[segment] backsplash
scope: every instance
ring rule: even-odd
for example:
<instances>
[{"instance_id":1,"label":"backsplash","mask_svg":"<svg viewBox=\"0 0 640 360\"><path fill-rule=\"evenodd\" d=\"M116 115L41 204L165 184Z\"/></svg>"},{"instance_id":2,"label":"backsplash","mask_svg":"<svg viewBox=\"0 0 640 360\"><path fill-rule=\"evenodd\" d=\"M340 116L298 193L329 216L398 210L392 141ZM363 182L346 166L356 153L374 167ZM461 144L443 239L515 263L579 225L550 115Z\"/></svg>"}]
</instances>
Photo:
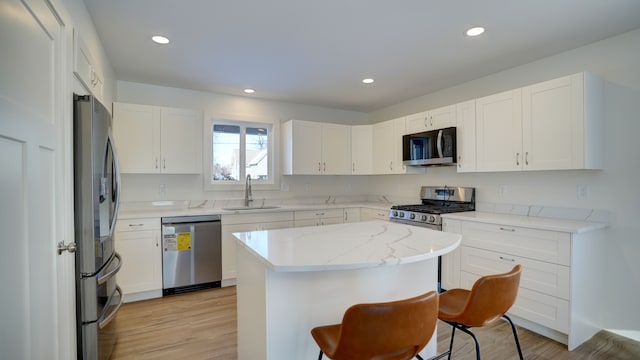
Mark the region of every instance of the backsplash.
<instances>
[{"instance_id":1,"label":"backsplash","mask_svg":"<svg viewBox=\"0 0 640 360\"><path fill-rule=\"evenodd\" d=\"M508 204L481 202L476 202L476 211L504 214L550 218L590 222L610 223L612 214L604 210L590 209L572 208L532 205Z\"/></svg>"}]
</instances>

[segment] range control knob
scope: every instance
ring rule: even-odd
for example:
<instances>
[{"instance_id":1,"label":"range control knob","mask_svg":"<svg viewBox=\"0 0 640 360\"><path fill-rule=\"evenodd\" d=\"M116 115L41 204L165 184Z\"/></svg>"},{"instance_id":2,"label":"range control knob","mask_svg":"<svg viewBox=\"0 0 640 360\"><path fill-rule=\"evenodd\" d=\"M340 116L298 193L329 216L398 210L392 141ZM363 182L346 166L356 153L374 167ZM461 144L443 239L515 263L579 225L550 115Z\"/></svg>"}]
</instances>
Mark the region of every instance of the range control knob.
<instances>
[{"instance_id":1,"label":"range control knob","mask_svg":"<svg viewBox=\"0 0 640 360\"><path fill-rule=\"evenodd\" d=\"M415 214L411 213L413 214L410 214L410 219L413 219L411 220L415 219Z\"/></svg>"},{"instance_id":2,"label":"range control knob","mask_svg":"<svg viewBox=\"0 0 640 360\"><path fill-rule=\"evenodd\" d=\"M435 222L435 217L432 215L430 215L429 218L429 222L431 222L431 223Z\"/></svg>"},{"instance_id":3,"label":"range control knob","mask_svg":"<svg viewBox=\"0 0 640 360\"><path fill-rule=\"evenodd\" d=\"M421 221L427 221L427 215L422 215L421 217Z\"/></svg>"},{"instance_id":4,"label":"range control knob","mask_svg":"<svg viewBox=\"0 0 640 360\"><path fill-rule=\"evenodd\" d=\"M398 212L397 211L393 211L393 217L397 217L398 216Z\"/></svg>"},{"instance_id":5,"label":"range control knob","mask_svg":"<svg viewBox=\"0 0 640 360\"><path fill-rule=\"evenodd\" d=\"M405 216L404 212L400 212L399 214L399 218L400 216L401 218Z\"/></svg>"}]
</instances>

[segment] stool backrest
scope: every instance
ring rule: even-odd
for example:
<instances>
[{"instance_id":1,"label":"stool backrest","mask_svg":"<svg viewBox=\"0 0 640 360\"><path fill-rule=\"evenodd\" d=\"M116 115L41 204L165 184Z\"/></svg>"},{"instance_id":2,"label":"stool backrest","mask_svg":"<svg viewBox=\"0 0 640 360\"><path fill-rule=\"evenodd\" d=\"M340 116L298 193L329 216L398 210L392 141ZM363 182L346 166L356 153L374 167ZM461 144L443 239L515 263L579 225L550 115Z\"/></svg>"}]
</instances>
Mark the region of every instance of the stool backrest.
<instances>
[{"instance_id":1,"label":"stool backrest","mask_svg":"<svg viewBox=\"0 0 640 360\"><path fill-rule=\"evenodd\" d=\"M516 300L521 275L522 265L516 265L510 272L502 274L490 275L482 277L475 282L462 313L458 318L458 322L471 327L475 327L484 326L503 316L509 310Z\"/></svg>"},{"instance_id":2,"label":"stool backrest","mask_svg":"<svg viewBox=\"0 0 640 360\"><path fill-rule=\"evenodd\" d=\"M439 297L435 290L410 299L384 303L370 304L357 304L347 309L343 317L341 329L335 354L332 358L336 360L345 359L410 359L423 349L432 337L436 327Z\"/></svg>"}]
</instances>

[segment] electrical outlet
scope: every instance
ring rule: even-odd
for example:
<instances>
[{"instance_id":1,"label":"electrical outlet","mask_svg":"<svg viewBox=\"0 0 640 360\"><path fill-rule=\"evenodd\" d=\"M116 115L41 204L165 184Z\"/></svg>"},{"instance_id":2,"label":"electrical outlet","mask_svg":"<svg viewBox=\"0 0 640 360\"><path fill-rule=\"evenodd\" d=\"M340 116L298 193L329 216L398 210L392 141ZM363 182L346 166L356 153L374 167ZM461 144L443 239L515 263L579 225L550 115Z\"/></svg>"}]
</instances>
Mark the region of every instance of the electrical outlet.
<instances>
[{"instance_id":1,"label":"electrical outlet","mask_svg":"<svg viewBox=\"0 0 640 360\"><path fill-rule=\"evenodd\" d=\"M506 197L508 191L508 187L505 185L499 185L499 197L502 198Z\"/></svg>"},{"instance_id":2,"label":"electrical outlet","mask_svg":"<svg viewBox=\"0 0 640 360\"><path fill-rule=\"evenodd\" d=\"M588 186L585 184L578 184L577 189L577 196L578 200L586 200L588 197Z\"/></svg>"},{"instance_id":3,"label":"electrical outlet","mask_svg":"<svg viewBox=\"0 0 640 360\"><path fill-rule=\"evenodd\" d=\"M281 183L281 192L288 192L289 190L289 184L283 183Z\"/></svg>"}]
</instances>

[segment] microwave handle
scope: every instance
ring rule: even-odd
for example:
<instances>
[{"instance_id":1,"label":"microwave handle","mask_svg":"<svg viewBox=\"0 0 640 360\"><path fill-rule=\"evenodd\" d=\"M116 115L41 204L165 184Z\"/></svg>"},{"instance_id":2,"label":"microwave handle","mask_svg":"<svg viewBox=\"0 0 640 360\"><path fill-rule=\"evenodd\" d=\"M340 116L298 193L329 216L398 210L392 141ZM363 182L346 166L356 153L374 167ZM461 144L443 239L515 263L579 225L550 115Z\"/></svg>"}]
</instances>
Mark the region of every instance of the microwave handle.
<instances>
[{"instance_id":1,"label":"microwave handle","mask_svg":"<svg viewBox=\"0 0 640 360\"><path fill-rule=\"evenodd\" d=\"M444 157L443 155L442 146L443 130L439 130L437 140L437 149L439 158L443 158Z\"/></svg>"}]
</instances>

